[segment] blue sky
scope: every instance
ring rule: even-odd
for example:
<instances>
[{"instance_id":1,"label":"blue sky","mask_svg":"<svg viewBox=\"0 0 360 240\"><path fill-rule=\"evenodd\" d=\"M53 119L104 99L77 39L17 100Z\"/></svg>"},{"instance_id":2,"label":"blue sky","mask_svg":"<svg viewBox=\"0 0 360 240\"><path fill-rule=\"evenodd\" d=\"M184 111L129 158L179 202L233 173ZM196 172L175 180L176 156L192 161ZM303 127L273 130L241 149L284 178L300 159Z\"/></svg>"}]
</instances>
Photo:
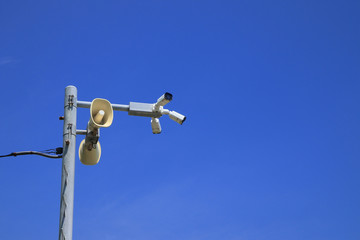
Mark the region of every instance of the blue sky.
<instances>
[{"instance_id":1,"label":"blue sky","mask_svg":"<svg viewBox=\"0 0 360 240\"><path fill-rule=\"evenodd\" d=\"M344 239L360 239L359 147L360 55L360 2L354 1L1 1L0 6L0 60L2 141L0 155L23 150L42 150L62 146L62 122L57 119L63 114L64 89L68 84L78 87L78 100L89 101L95 98L107 98L111 103L127 104L131 101L152 103L167 90L175 96L166 107L187 115L186 121L182 127L165 116L161 118L163 134L153 136L149 118L129 116L124 112L115 112L113 126L101 131L102 158L97 166L84 166L76 159L74 223L74 239L181 240L207 240ZM61 161L33 156L0 159L0 186L1 196L0 239L56 239L58 235L60 197ZM85 129L89 116L88 109L79 109L77 126ZM78 136L77 146L84 137Z\"/></svg>"}]
</instances>

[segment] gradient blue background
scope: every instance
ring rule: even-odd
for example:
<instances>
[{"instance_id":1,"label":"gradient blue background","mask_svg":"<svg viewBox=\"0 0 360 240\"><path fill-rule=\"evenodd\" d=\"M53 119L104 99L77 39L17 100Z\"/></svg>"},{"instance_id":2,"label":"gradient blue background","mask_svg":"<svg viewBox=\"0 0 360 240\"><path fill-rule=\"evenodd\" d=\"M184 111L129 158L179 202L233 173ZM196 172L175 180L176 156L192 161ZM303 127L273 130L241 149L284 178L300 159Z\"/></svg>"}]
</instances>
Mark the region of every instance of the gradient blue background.
<instances>
[{"instance_id":1,"label":"gradient blue background","mask_svg":"<svg viewBox=\"0 0 360 240\"><path fill-rule=\"evenodd\" d=\"M166 91L173 93L173 101L166 107L187 115L187 120L182 127L165 116L161 118L163 133L155 136L151 133L150 119L130 116L123 112L115 112L113 126L102 130L101 141L103 153L99 164L91 167L83 165L76 159L74 223L74 239L179 240L279 240L360 239L360 162L360 117L359 108L360 94L360 1L78 1L14 1L0 2L0 22L1 140L0 155L23 150L41 150L62 146L62 121L57 120L63 113L64 89L68 84L78 87L78 100L89 101L100 96L114 103L127 104L131 101L153 102ZM61 161L33 156L0 159L0 239L57 239L59 221ZM89 116L88 109L78 109L78 128L85 129ZM78 136L77 146L84 137Z\"/></svg>"}]
</instances>

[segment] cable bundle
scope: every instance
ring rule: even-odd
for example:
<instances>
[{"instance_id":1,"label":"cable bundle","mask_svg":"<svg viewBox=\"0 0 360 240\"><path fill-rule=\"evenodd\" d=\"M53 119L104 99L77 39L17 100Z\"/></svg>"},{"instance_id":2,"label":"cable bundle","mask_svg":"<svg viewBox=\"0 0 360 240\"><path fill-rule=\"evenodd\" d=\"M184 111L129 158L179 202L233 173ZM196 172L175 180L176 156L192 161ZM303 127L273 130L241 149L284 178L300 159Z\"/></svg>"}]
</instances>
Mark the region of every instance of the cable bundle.
<instances>
[{"instance_id":1,"label":"cable bundle","mask_svg":"<svg viewBox=\"0 0 360 240\"><path fill-rule=\"evenodd\" d=\"M9 154L5 155L0 155L0 159L2 157L16 156L25 155L31 155L31 154L35 155L39 155L44 157L53 158L62 158L63 148L61 147L57 147L59 148L45 150L41 151L29 151L13 152ZM55 154L57 155L54 155Z\"/></svg>"}]
</instances>

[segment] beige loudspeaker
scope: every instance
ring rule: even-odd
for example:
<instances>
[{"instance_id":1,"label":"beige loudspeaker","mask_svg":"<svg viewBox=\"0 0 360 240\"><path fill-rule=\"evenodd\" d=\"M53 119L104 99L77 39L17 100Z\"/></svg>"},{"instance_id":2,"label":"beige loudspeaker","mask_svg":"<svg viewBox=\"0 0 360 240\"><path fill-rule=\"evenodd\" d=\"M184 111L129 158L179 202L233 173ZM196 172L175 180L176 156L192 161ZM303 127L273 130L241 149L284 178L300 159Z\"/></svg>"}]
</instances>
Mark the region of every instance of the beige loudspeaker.
<instances>
[{"instance_id":1,"label":"beige loudspeaker","mask_svg":"<svg viewBox=\"0 0 360 240\"><path fill-rule=\"evenodd\" d=\"M93 148L90 150L88 150L85 145L85 140L82 140L81 144L80 142L79 153L79 157L81 162L85 165L95 165L99 162L101 154L101 147L99 141L97 142L96 147L97 148Z\"/></svg>"},{"instance_id":2,"label":"beige loudspeaker","mask_svg":"<svg viewBox=\"0 0 360 240\"><path fill-rule=\"evenodd\" d=\"M113 118L113 109L111 104L108 100L104 99L97 98L92 101L90 108L90 119L89 124L90 122L91 127L95 128L108 127L112 124Z\"/></svg>"},{"instance_id":3,"label":"beige loudspeaker","mask_svg":"<svg viewBox=\"0 0 360 240\"><path fill-rule=\"evenodd\" d=\"M98 140L99 136L99 128L105 127L109 127L112 123L113 119L113 109L111 104L108 100L104 99L97 98L92 101L90 108L90 119L88 123L87 132L86 138L80 143L79 152L79 157L81 162L86 165L94 165L98 163L100 159L101 153L101 148L100 144Z\"/></svg>"}]
</instances>

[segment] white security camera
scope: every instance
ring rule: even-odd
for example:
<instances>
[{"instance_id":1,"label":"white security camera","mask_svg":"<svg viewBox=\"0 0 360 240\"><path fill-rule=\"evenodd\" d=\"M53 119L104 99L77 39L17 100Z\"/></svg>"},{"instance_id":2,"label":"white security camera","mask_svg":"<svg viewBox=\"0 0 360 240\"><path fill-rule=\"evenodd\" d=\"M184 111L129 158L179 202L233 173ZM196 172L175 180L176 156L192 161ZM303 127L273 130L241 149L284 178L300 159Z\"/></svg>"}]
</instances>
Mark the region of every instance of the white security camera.
<instances>
[{"instance_id":1,"label":"white security camera","mask_svg":"<svg viewBox=\"0 0 360 240\"><path fill-rule=\"evenodd\" d=\"M160 134L161 132L161 127L160 122L158 118L152 118L151 121L151 125L153 134Z\"/></svg>"},{"instance_id":2,"label":"white security camera","mask_svg":"<svg viewBox=\"0 0 360 240\"><path fill-rule=\"evenodd\" d=\"M169 111L169 115L170 119L171 119L180 124L184 124L183 123L186 119L187 118L183 115L174 111Z\"/></svg>"},{"instance_id":3,"label":"white security camera","mask_svg":"<svg viewBox=\"0 0 360 240\"><path fill-rule=\"evenodd\" d=\"M172 100L172 94L171 94L167 92L161 96L154 105L154 109L155 111L159 111L160 107L163 107L164 106Z\"/></svg>"},{"instance_id":4,"label":"white security camera","mask_svg":"<svg viewBox=\"0 0 360 240\"><path fill-rule=\"evenodd\" d=\"M157 134L161 133L161 127L160 123L159 118L164 115L169 115L169 117L177 123L182 124L187 118L183 115L174 111L171 111L167 109L164 109L164 106L172 100L173 95L167 92L161 96L157 101L157 102L153 104L145 103L134 102L130 102L129 107L128 114L131 115L136 116L151 117L151 123L153 134Z\"/></svg>"}]
</instances>

